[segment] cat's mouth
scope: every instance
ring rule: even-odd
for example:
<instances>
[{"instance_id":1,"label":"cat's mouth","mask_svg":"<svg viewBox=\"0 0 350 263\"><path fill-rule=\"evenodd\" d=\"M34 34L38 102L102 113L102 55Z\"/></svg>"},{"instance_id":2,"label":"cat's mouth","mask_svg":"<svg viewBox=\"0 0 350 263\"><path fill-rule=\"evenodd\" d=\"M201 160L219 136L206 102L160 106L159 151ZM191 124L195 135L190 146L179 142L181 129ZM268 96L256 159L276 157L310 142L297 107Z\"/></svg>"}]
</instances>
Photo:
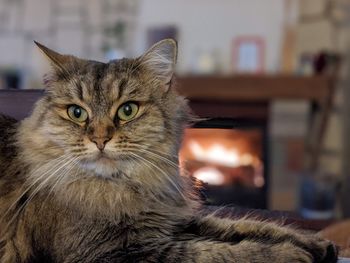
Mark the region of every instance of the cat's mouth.
<instances>
[{"instance_id":1,"label":"cat's mouth","mask_svg":"<svg viewBox=\"0 0 350 263\"><path fill-rule=\"evenodd\" d=\"M96 153L83 161L83 168L93 172L98 175L109 178L112 175L118 170L118 167L122 164L115 159L115 156L113 159L113 155L111 155L105 152L98 152L100 153Z\"/></svg>"},{"instance_id":2,"label":"cat's mouth","mask_svg":"<svg viewBox=\"0 0 350 263\"><path fill-rule=\"evenodd\" d=\"M94 159L95 162L107 162L114 161L114 159L113 159L105 152L101 152L99 153L98 153Z\"/></svg>"}]
</instances>

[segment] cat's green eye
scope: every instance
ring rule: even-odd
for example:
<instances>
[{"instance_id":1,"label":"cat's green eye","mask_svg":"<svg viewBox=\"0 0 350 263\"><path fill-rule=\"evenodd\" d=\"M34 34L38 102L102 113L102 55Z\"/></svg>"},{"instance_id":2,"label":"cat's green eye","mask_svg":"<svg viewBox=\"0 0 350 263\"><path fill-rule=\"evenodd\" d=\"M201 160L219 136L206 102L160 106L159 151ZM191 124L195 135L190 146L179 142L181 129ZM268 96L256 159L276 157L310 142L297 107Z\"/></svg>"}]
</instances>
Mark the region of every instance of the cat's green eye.
<instances>
[{"instance_id":1,"label":"cat's green eye","mask_svg":"<svg viewBox=\"0 0 350 263\"><path fill-rule=\"evenodd\" d=\"M139 107L136 103L132 102L127 102L120 106L117 112L117 116L119 120L124 121L129 121L133 119L137 114L139 109Z\"/></svg>"},{"instance_id":2,"label":"cat's green eye","mask_svg":"<svg viewBox=\"0 0 350 263\"><path fill-rule=\"evenodd\" d=\"M78 122L85 122L88 118L88 114L86 110L81 107L77 105L73 105L69 106L67 111L68 115L73 121Z\"/></svg>"}]
</instances>

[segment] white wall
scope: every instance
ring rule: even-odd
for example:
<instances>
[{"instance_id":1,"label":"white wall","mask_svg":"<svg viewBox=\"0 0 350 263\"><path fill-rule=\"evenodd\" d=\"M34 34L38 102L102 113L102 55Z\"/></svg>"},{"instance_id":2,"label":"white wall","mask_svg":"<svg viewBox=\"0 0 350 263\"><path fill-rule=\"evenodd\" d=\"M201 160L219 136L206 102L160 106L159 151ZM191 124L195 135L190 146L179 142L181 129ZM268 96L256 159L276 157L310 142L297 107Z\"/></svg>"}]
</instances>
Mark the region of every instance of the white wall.
<instances>
[{"instance_id":1,"label":"white wall","mask_svg":"<svg viewBox=\"0 0 350 263\"><path fill-rule=\"evenodd\" d=\"M207 50L216 49L220 50L222 63L226 71L230 70L232 61L232 41L234 37L242 35L259 35L266 39L266 58L265 67L268 71L273 72L278 68L280 56L280 46L282 35L282 30L284 1L280 0L175 0L141 0L140 14L138 18L138 23L137 36L135 48L139 54L146 48L146 30L150 27L165 25L176 25L179 30L179 71L183 72L187 70L191 67L191 61L197 49L202 49Z\"/></svg>"}]
</instances>

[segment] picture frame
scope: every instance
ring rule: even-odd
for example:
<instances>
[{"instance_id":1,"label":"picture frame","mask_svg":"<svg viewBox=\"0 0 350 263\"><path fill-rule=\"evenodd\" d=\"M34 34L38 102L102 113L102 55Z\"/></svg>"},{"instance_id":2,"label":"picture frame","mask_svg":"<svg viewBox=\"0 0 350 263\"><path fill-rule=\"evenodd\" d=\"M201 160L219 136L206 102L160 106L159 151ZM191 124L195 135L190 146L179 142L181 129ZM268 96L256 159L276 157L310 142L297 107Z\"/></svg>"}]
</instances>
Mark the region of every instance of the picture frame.
<instances>
[{"instance_id":1,"label":"picture frame","mask_svg":"<svg viewBox=\"0 0 350 263\"><path fill-rule=\"evenodd\" d=\"M233 68L234 72L243 73L251 73L256 74L264 72L265 58L265 42L263 38L259 36L238 36L233 41L232 53L233 59Z\"/></svg>"}]
</instances>

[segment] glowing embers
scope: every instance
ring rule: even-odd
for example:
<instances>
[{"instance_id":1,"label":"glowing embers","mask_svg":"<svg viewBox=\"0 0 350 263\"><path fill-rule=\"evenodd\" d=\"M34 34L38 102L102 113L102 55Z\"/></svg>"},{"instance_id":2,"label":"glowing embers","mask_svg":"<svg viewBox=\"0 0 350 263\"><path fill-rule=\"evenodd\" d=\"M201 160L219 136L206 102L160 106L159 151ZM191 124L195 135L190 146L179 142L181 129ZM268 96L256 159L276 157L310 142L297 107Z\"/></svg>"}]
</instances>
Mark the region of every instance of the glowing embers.
<instances>
[{"instance_id":1,"label":"glowing embers","mask_svg":"<svg viewBox=\"0 0 350 263\"><path fill-rule=\"evenodd\" d=\"M264 185L263 166L261 159L262 153L262 136L259 130L210 129L204 129L195 128L186 130L182 147L180 154L180 163L183 168L188 171L190 175L210 185L229 185L242 186L250 188L259 188Z\"/></svg>"},{"instance_id":2,"label":"glowing embers","mask_svg":"<svg viewBox=\"0 0 350 263\"><path fill-rule=\"evenodd\" d=\"M189 147L196 160L206 162L214 163L225 166L231 167L235 167L239 166L240 160L239 156L240 157L235 148L230 149L226 149L224 145L218 144L214 144L210 146L210 147L206 149L194 139L190 141L189 142Z\"/></svg>"},{"instance_id":3,"label":"glowing embers","mask_svg":"<svg viewBox=\"0 0 350 263\"><path fill-rule=\"evenodd\" d=\"M202 167L204 168L200 168L193 173L192 176L201 181L207 183L211 185L221 185L225 183L225 175L219 170L215 168L211 167Z\"/></svg>"}]
</instances>

